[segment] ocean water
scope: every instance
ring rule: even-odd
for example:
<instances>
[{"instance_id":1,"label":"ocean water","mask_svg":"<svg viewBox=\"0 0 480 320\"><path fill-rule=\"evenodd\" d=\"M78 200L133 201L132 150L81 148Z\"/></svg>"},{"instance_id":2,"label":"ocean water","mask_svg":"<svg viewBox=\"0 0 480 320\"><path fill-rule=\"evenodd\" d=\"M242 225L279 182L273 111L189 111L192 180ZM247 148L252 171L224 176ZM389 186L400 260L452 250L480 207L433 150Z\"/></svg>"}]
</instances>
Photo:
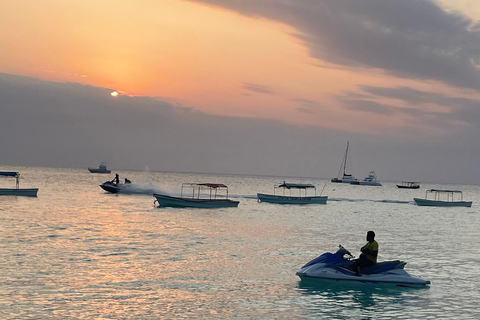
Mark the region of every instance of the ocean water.
<instances>
[{"instance_id":1,"label":"ocean water","mask_svg":"<svg viewBox=\"0 0 480 320\"><path fill-rule=\"evenodd\" d=\"M38 198L0 196L0 319L336 319L479 319L480 313L477 304L480 299L480 231L480 187L468 185L423 185L419 190L398 190L393 182L383 182L383 187L356 186L337 184L321 179L124 171L118 171L121 179L128 177L137 187L179 194L182 182L216 182L228 184L231 198L241 201L238 208L212 209L159 208L154 206L154 197L146 194L107 194L98 185L113 178L115 171L110 175L91 174L84 169L25 168L2 167L1 170L16 170L22 173L21 187L39 187ZM399 259L407 261L406 269L411 275L430 280L431 286L424 288L383 287L365 284L343 284L300 281L295 273L302 265L323 252L334 251L340 243L357 256L368 230L374 230L380 247L379 261ZM272 193L274 184L283 182L313 183L330 198L326 205L293 206L258 203L255 198L257 192ZM474 201L472 208L442 208L418 207L413 204L413 197L423 197L426 189L432 187L464 190L464 199ZM1 178L0 186L15 183Z\"/></svg>"}]
</instances>

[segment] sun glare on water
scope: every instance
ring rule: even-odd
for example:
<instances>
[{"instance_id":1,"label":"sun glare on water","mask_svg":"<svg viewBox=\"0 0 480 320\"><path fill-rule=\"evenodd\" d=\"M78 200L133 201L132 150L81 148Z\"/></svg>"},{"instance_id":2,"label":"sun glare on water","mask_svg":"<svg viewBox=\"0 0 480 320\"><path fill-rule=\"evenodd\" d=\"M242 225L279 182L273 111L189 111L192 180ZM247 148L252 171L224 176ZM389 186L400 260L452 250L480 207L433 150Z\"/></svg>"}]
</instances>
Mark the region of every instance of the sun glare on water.
<instances>
[{"instance_id":1,"label":"sun glare on water","mask_svg":"<svg viewBox=\"0 0 480 320\"><path fill-rule=\"evenodd\" d=\"M115 91L113 91L112 93L111 91L111 96L115 97L119 95L119 93Z\"/></svg>"}]
</instances>

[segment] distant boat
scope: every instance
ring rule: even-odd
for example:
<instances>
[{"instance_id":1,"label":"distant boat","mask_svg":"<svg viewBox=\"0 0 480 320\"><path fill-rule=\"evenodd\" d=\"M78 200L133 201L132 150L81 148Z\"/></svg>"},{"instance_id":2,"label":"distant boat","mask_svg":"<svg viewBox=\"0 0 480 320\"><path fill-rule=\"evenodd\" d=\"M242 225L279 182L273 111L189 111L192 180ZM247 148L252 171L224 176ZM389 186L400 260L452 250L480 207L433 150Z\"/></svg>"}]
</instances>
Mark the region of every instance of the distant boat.
<instances>
[{"instance_id":1,"label":"distant boat","mask_svg":"<svg viewBox=\"0 0 480 320\"><path fill-rule=\"evenodd\" d=\"M111 172L111 170L108 170L105 162L101 162L98 166L97 168L90 168L89 166L88 170L91 172L89 173L95 173L110 174Z\"/></svg>"},{"instance_id":2,"label":"distant boat","mask_svg":"<svg viewBox=\"0 0 480 320\"><path fill-rule=\"evenodd\" d=\"M239 201L230 200L228 197L228 188L225 184L211 183L182 183L181 197L176 197L157 193L153 194L160 207L181 207L204 208L238 207ZM183 196L186 189L188 192L189 196ZM220 191L221 195L218 194Z\"/></svg>"},{"instance_id":3,"label":"distant boat","mask_svg":"<svg viewBox=\"0 0 480 320\"><path fill-rule=\"evenodd\" d=\"M472 203L471 201L463 201L463 195L462 191L456 190L448 190L432 189L428 189L426 193L425 199L415 198L414 199L415 204L419 206L427 206L450 207L471 207ZM428 199L429 195L433 195L433 199ZM458 200L454 200L454 195L457 195Z\"/></svg>"},{"instance_id":4,"label":"distant boat","mask_svg":"<svg viewBox=\"0 0 480 320\"><path fill-rule=\"evenodd\" d=\"M399 188L408 189L416 189L420 188L420 186L419 182L402 182L399 186L399 184L395 185Z\"/></svg>"},{"instance_id":5,"label":"distant boat","mask_svg":"<svg viewBox=\"0 0 480 320\"><path fill-rule=\"evenodd\" d=\"M351 182L351 184L359 185L376 186L382 186L382 184L377 180L376 175L374 171L371 171L368 175L368 176L364 178L365 179L359 181Z\"/></svg>"},{"instance_id":6,"label":"distant boat","mask_svg":"<svg viewBox=\"0 0 480 320\"><path fill-rule=\"evenodd\" d=\"M336 178L331 179L331 182L336 183L350 183L358 181L352 174L347 174L346 171L347 163L349 152L349 142L347 142L347 145L344 157L338 174Z\"/></svg>"},{"instance_id":7,"label":"distant boat","mask_svg":"<svg viewBox=\"0 0 480 320\"><path fill-rule=\"evenodd\" d=\"M23 188L19 188L19 184L20 174L17 172L0 172L0 177L7 177L16 178L16 187L14 188L0 188L0 195L4 195L11 196L9 195L18 196L24 196L35 197L37 196L38 188L29 188L27 189Z\"/></svg>"},{"instance_id":8,"label":"distant boat","mask_svg":"<svg viewBox=\"0 0 480 320\"><path fill-rule=\"evenodd\" d=\"M316 196L316 187L311 184L304 184L288 183L284 182L278 186L274 186L274 194L269 194L257 193L257 198L259 202L264 202L280 204L326 204L328 196ZM307 196L307 189L314 189L314 196ZM299 189L299 195L297 196L291 194L292 189ZM276 189L283 189L283 195L276 194ZM286 190L290 190L289 195L284 194ZM302 190L304 191L302 195Z\"/></svg>"}]
</instances>

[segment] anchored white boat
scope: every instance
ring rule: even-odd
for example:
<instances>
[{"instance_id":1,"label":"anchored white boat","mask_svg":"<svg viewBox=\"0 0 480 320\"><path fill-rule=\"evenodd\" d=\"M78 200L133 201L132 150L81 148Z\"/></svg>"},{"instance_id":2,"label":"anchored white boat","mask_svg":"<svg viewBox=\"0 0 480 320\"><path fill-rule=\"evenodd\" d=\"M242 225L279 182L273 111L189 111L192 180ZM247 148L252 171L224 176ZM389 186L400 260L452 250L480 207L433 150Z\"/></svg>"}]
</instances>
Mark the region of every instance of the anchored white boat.
<instances>
[{"instance_id":1,"label":"anchored white boat","mask_svg":"<svg viewBox=\"0 0 480 320\"><path fill-rule=\"evenodd\" d=\"M20 174L17 172L0 172L0 177L5 177L16 178L16 187L14 188L0 188L0 195L4 195L23 196L35 197L37 196L38 188L19 188L19 184Z\"/></svg>"},{"instance_id":2,"label":"anchored white boat","mask_svg":"<svg viewBox=\"0 0 480 320\"><path fill-rule=\"evenodd\" d=\"M154 196L160 207L182 207L205 208L236 207L239 205L239 201L230 200L228 197L228 188L225 184L211 183L182 183L181 195L180 197L176 197L168 195L155 193ZM189 196L183 196L188 190Z\"/></svg>"},{"instance_id":3,"label":"anchored white boat","mask_svg":"<svg viewBox=\"0 0 480 320\"><path fill-rule=\"evenodd\" d=\"M280 204L326 204L328 196L316 196L316 186L310 184L306 184L288 183L284 182L278 186L274 186L274 194L269 194L257 193L257 198L259 202L264 202ZM307 189L314 189L314 196L307 196ZM298 196L292 195L292 189L296 189L299 191ZM283 194L281 195L277 194L276 192L278 189L283 189ZM286 194L286 190L290 191L288 195Z\"/></svg>"},{"instance_id":4,"label":"anchored white boat","mask_svg":"<svg viewBox=\"0 0 480 320\"><path fill-rule=\"evenodd\" d=\"M382 186L382 184L377 180L376 175L374 171L371 171L368 175L368 176L363 179L363 180L351 182L351 184L361 185L374 186Z\"/></svg>"},{"instance_id":5,"label":"anchored white boat","mask_svg":"<svg viewBox=\"0 0 480 320\"><path fill-rule=\"evenodd\" d=\"M97 168L90 168L89 166L88 170L91 172L89 173L95 173L110 174L111 172L111 170L108 170L107 167L106 162L101 162L98 166Z\"/></svg>"},{"instance_id":6,"label":"anchored white boat","mask_svg":"<svg viewBox=\"0 0 480 320\"><path fill-rule=\"evenodd\" d=\"M427 206L450 207L471 207L473 201L463 201L463 195L462 191L456 190L448 190L432 189L428 189L426 193L425 199L418 198L414 198L415 204L419 206Z\"/></svg>"},{"instance_id":7,"label":"anchored white boat","mask_svg":"<svg viewBox=\"0 0 480 320\"><path fill-rule=\"evenodd\" d=\"M347 174L346 171L348 157L349 151L349 142L347 142L347 146L343 160L338 174L336 178L331 179L331 182L336 183L350 183L358 181L352 174ZM342 174L342 175L339 174L343 173Z\"/></svg>"}]
</instances>

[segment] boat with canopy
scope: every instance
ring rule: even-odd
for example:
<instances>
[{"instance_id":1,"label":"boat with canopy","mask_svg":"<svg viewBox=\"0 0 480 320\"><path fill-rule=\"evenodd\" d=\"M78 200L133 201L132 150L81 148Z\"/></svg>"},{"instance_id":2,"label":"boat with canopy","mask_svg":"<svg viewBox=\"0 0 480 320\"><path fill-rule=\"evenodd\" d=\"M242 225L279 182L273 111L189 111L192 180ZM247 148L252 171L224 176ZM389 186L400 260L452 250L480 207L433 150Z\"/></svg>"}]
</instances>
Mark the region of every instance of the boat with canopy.
<instances>
[{"instance_id":1,"label":"boat with canopy","mask_svg":"<svg viewBox=\"0 0 480 320\"><path fill-rule=\"evenodd\" d=\"M463 201L463 195L462 191L455 190L428 189L426 193L425 199L418 198L414 198L415 204L419 206L427 206L450 207L471 207L473 201Z\"/></svg>"},{"instance_id":2,"label":"boat with canopy","mask_svg":"<svg viewBox=\"0 0 480 320\"><path fill-rule=\"evenodd\" d=\"M155 201L158 203L159 207L183 207L206 208L237 207L238 207L240 201L235 201L228 198L228 188L225 184L213 183L183 183L182 185L180 197L170 196L170 195L154 193Z\"/></svg>"},{"instance_id":3,"label":"boat with canopy","mask_svg":"<svg viewBox=\"0 0 480 320\"><path fill-rule=\"evenodd\" d=\"M7 178L15 178L16 180L16 187L14 188L0 188L0 195L15 196L24 196L35 197L37 196L38 188L20 188L19 186L20 174L19 172L13 172L7 171L9 172L0 172L0 177Z\"/></svg>"},{"instance_id":4,"label":"boat with canopy","mask_svg":"<svg viewBox=\"0 0 480 320\"><path fill-rule=\"evenodd\" d=\"M316 196L316 186L311 184L287 183L284 181L282 184L274 186L274 194L269 194L257 193L258 202L263 202L281 204L326 204L328 196ZM312 189L314 190L314 196L307 196L307 190ZM292 195L292 190L299 190L298 195ZM280 189L282 190L281 195L276 192ZM287 189L289 192L287 195Z\"/></svg>"}]
</instances>

